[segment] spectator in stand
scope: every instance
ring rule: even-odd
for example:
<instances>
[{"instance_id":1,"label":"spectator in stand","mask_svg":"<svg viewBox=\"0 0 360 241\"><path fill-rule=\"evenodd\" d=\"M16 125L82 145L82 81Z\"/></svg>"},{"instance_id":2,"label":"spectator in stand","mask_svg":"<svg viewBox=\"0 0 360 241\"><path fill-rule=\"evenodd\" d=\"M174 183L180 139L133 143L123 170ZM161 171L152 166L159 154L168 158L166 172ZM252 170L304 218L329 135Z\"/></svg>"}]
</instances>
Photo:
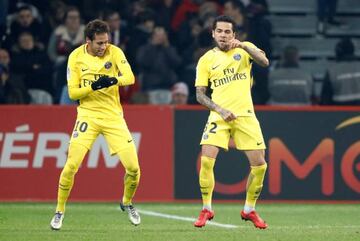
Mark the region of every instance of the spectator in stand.
<instances>
[{"instance_id":1,"label":"spectator in stand","mask_svg":"<svg viewBox=\"0 0 360 241\"><path fill-rule=\"evenodd\" d=\"M241 1L237 0L226 0L224 4L224 14L229 16L233 18L236 24L236 28L237 30L236 34L236 38L240 40L240 41L244 41L246 40L248 36L247 31L248 33L247 27L248 29L247 23L247 19L245 11L245 7L243 3Z\"/></svg>"},{"instance_id":2,"label":"spectator in stand","mask_svg":"<svg viewBox=\"0 0 360 241\"><path fill-rule=\"evenodd\" d=\"M5 49L1 49L0 47L0 64L6 67L7 68L9 68L10 61L10 57L9 52Z\"/></svg>"},{"instance_id":3,"label":"spectator in stand","mask_svg":"<svg viewBox=\"0 0 360 241\"><path fill-rule=\"evenodd\" d=\"M191 16L197 15L200 5L200 4L204 2L206 0L183 0L179 5L175 11L175 12L171 21L171 26L173 31L178 31L183 22Z\"/></svg>"},{"instance_id":4,"label":"spectator in stand","mask_svg":"<svg viewBox=\"0 0 360 241\"><path fill-rule=\"evenodd\" d=\"M216 2L210 1L195 1L198 5L197 12L189 12L186 21L183 21L176 31L176 38L174 43L178 49L184 49L186 53L186 49L195 43L198 36L202 30L206 29L211 33L212 25L213 21L220 11L220 6Z\"/></svg>"},{"instance_id":5,"label":"spectator in stand","mask_svg":"<svg viewBox=\"0 0 360 241\"><path fill-rule=\"evenodd\" d=\"M105 6L107 8L105 9L110 9L119 13L122 17L126 15L127 8L136 1L139 1L137 0L97 0L75 1L69 1L69 0L66 2L71 2L78 3L77 6L82 10L82 14L84 17L84 19L93 19L99 17L99 12L100 14Z\"/></svg>"},{"instance_id":6,"label":"spectator in stand","mask_svg":"<svg viewBox=\"0 0 360 241\"><path fill-rule=\"evenodd\" d=\"M312 103L313 91L313 80L312 75L300 67L299 60L299 53L297 47L293 46L287 46L284 51L283 55L279 64L269 75L269 85L270 99L268 103L274 105L309 105Z\"/></svg>"},{"instance_id":7,"label":"spectator in stand","mask_svg":"<svg viewBox=\"0 0 360 241\"><path fill-rule=\"evenodd\" d=\"M48 42L52 33L52 31L62 24L63 22L66 11L66 5L63 1L59 0L52 0L54 1L50 1L49 6L46 11L44 16L43 23L44 34L46 38L46 44L48 44Z\"/></svg>"},{"instance_id":8,"label":"spectator in stand","mask_svg":"<svg viewBox=\"0 0 360 241\"><path fill-rule=\"evenodd\" d=\"M152 9L154 11L156 11L155 20L156 24L160 26L163 26L167 32L171 31L171 19L173 15L173 14L176 9L174 5L174 0L148 0L148 7Z\"/></svg>"},{"instance_id":9,"label":"spectator in stand","mask_svg":"<svg viewBox=\"0 0 360 241\"><path fill-rule=\"evenodd\" d=\"M322 99L321 103L325 105L360 105L360 69L359 71L360 62L356 58L354 54L355 52L355 46L350 38L344 38L337 43L335 48L336 58L336 62L329 66L322 90Z\"/></svg>"},{"instance_id":10,"label":"spectator in stand","mask_svg":"<svg viewBox=\"0 0 360 241\"><path fill-rule=\"evenodd\" d=\"M192 45L184 52L183 63L187 63L185 64L180 72L180 79L184 81L188 86L192 86L196 73L196 66L199 59L204 54L213 47L214 47L213 43L213 39L208 30L204 28L197 37ZM195 88L190 88L189 92L188 101L189 104L197 104Z\"/></svg>"},{"instance_id":11,"label":"spectator in stand","mask_svg":"<svg viewBox=\"0 0 360 241\"><path fill-rule=\"evenodd\" d=\"M177 82L172 88L171 92L172 96L171 104L176 105L186 105L188 101L189 94L189 90L187 84L183 82Z\"/></svg>"},{"instance_id":12,"label":"spectator in stand","mask_svg":"<svg viewBox=\"0 0 360 241\"><path fill-rule=\"evenodd\" d=\"M79 10L73 6L69 6L65 14L64 19L64 23L56 28L53 32L50 38L48 48L48 54L50 58L54 63L54 70L53 81L54 91L53 95L55 103L58 103L64 86L66 85L66 70L67 58L71 51L82 44L84 41L84 32L85 26L81 22L81 18Z\"/></svg>"},{"instance_id":13,"label":"spectator in stand","mask_svg":"<svg viewBox=\"0 0 360 241\"><path fill-rule=\"evenodd\" d=\"M104 20L108 23L110 30L110 39L111 43L119 47L120 47L124 52L126 48L126 44L128 36L127 30L121 19L121 17L119 13L113 10L108 10L104 11L103 16Z\"/></svg>"},{"instance_id":14,"label":"spectator in stand","mask_svg":"<svg viewBox=\"0 0 360 241\"><path fill-rule=\"evenodd\" d=\"M271 22L264 17L268 12L268 5L266 0L250 0L250 3L246 6L246 10L248 18L248 34L247 41L251 42L264 51L267 55L271 57L272 50L270 41L271 37L272 27ZM268 84L269 67L263 68L258 65L259 64L253 63L253 69L254 85L252 89L253 100L254 104L265 104L268 100L269 97Z\"/></svg>"},{"instance_id":15,"label":"spectator in stand","mask_svg":"<svg viewBox=\"0 0 360 241\"><path fill-rule=\"evenodd\" d=\"M23 85L22 86L15 84L20 82L18 81L13 79L10 75L8 68L3 65L0 64L0 104L26 104L30 103L30 97Z\"/></svg>"},{"instance_id":16,"label":"spectator in stand","mask_svg":"<svg viewBox=\"0 0 360 241\"><path fill-rule=\"evenodd\" d=\"M5 35L6 29L6 18L8 14L8 1L0 1L0 44L2 40L4 35Z\"/></svg>"},{"instance_id":17,"label":"spectator in stand","mask_svg":"<svg viewBox=\"0 0 360 241\"><path fill-rule=\"evenodd\" d=\"M187 21L183 22L179 28L180 29L175 32L176 38L174 38L174 45L176 45L178 50L183 50L185 51L180 51L180 53L184 59L187 59L186 55L188 51L188 46L192 46L196 40L203 28L203 25L197 15L193 15L189 17Z\"/></svg>"},{"instance_id":18,"label":"spectator in stand","mask_svg":"<svg viewBox=\"0 0 360 241\"><path fill-rule=\"evenodd\" d=\"M140 22L138 21L141 19L141 15L148 12L149 10L147 7L146 1L144 0L133 0L128 6L126 9L125 18L127 19L129 26L130 29L132 29L136 27Z\"/></svg>"},{"instance_id":19,"label":"spectator in stand","mask_svg":"<svg viewBox=\"0 0 360 241\"><path fill-rule=\"evenodd\" d=\"M318 32L322 34L325 30L327 24L335 26L339 26L345 24L335 19L337 4L337 0L317 0L317 4L318 28Z\"/></svg>"},{"instance_id":20,"label":"spectator in stand","mask_svg":"<svg viewBox=\"0 0 360 241\"><path fill-rule=\"evenodd\" d=\"M14 46L12 53L11 71L17 74L22 74L24 78L25 85L27 89L39 89L47 91L51 94L53 90L52 87L51 75L52 71L52 66L45 51L35 45L34 36L29 32L24 32L19 35L17 45Z\"/></svg>"},{"instance_id":21,"label":"spectator in stand","mask_svg":"<svg viewBox=\"0 0 360 241\"><path fill-rule=\"evenodd\" d=\"M170 89L177 80L176 68L181 64L181 59L174 47L169 43L167 33L163 27L155 27L150 43L140 47L137 56L137 63L139 64L142 89L148 93L150 103L155 104L169 104L171 100L171 96Z\"/></svg>"},{"instance_id":22,"label":"spectator in stand","mask_svg":"<svg viewBox=\"0 0 360 241\"><path fill-rule=\"evenodd\" d=\"M20 34L24 32L28 32L32 34L33 37L34 35L35 44L40 47L44 48L44 44L42 40L44 37L42 33L42 29L40 24L36 18L33 15L32 11L30 7L26 5L24 5L18 9L16 15L16 19L11 23L9 36L7 36L5 44L6 49L11 49L14 43L16 43L18 39Z\"/></svg>"},{"instance_id":23,"label":"spectator in stand","mask_svg":"<svg viewBox=\"0 0 360 241\"><path fill-rule=\"evenodd\" d=\"M79 10L75 7L71 6L67 10L64 17L64 23L56 28L53 32L50 38L48 48L48 54L50 58L55 64L57 66L66 61L67 57L73 49L81 45L84 41L84 30L85 26L81 23L81 19Z\"/></svg>"},{"instance_id":24,"label":"spectator in stand","mask_svg":"<svg viewBox=\"0 0 360 241\"><path fill-rule=\"evenodd\" d=\"M155 26L154 14L151 10L147 10L142 13L142 14L138 16L138 23L134 29L130 32L130 34L127 46L126 53L129 63L132 64L133 70L136 75L139 72L138 67L135 63L137 63L136 58L137 53L139 50L139 48L148 42L151 36Z\"/></svg>"}]
</instances>

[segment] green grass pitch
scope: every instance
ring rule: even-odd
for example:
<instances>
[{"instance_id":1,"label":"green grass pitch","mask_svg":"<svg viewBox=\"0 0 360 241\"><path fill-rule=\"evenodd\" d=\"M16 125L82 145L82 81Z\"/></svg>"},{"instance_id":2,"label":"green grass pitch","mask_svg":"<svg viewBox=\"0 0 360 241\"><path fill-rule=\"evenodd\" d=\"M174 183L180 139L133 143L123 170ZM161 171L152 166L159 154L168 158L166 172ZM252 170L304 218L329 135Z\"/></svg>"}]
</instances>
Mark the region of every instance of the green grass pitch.
<instances>
[{"instance_id":1,"label":"green grass pitch","mask_svg":"<svg viewBox=\"0 0 360 241\"><path fill-rule=\"evenodd\" d=\"M188 241L228 241L235 240L252 241L259 240L294 241L298 240L305 241L335 240L342 241L360 240L360 204L271 204L265 203L259 204L257 209L261 215L269 224L269 228L265 230L256 229L251 223L242 221L239 214L242 204L214 203L215 217L214 222L222 224L230 224L237 227L231 228L209 225L200 229L193 227L192 221L180 220L142 214L142 224L136 227L131 225L125 213L121 212L117 203L74 203L70 202L67 207L67 211L61 231L51 231L49 224L55 207L55 203L0 203L0 240L9 241L15 241L74 240L79 241L83 240L90 241L101 240L144 241L148 240L155 241L175 241L179 240ZM171 203L167 204L142 203L135 206L138 210L170 215L177 217L196 218L201 207L200 203L196 204Z\"/></svg>"}]
</instances>

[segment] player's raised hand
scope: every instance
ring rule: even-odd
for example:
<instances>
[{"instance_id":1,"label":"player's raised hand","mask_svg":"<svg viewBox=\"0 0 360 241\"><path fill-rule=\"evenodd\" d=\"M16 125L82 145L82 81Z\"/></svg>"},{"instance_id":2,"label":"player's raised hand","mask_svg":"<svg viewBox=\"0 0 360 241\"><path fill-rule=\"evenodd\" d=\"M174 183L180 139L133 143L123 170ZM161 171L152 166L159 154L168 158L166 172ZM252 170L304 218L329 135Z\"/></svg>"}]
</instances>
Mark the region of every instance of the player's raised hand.
<instances>
[{"instance_id":1,"label":"player's raised hand","mask_svg":"<svg viewBox=\"0 0 360 241\"><path fill-rule=\"evenodd\" d=\"M117 80L115 77L101 76L100 78L93 83L92 83L91 87L93 90L97 90L110 87L111 86L117 84L118 81Z\"/></svg>"},{"instance_id":2,"label":"player's raised hand","mask_svg":"<svg viewBox=\"0 0 360 241\"><path fill-rule=\"evenodd\" d=\"M235 39L230 40L229 43L229 49L238 48L242 48L244 47L244 43L239 40L234 38Z\"/></svg>"},{"instance_id":3,"label":"player's raised hand","mask_svg":"<svg viewBox=\"0 0 360 241\"><path fill-rule=\"evenodd\" d=\"M232 112L225 109L222 109L219 113L223 119L227 122L229 122L236 119L236 117Z\"/></svg>"}]
</instances>

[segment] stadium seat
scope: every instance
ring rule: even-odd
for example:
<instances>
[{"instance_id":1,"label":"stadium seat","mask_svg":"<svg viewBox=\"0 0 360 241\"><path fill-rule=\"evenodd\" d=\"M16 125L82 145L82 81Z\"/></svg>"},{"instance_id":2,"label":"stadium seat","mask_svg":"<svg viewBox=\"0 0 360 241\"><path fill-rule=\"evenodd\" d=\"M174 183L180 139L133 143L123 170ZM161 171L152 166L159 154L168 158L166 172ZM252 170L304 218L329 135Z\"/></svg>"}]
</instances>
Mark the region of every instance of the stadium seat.
<instances>
[{"instance_id":1,"label":"stadium seat","mask_svg":"<svg viewBox=\"0 0 360 241\"><path fill-rule=\"evenodd\" d=\"M269 88L270 98L268 104L275 105L311 105L311 98L313 91L313 79L311 74L300 68L279 68L281 69L276 69L270 72L269 79Z\"/></svg>"},{"instance_id":2,"label":"stadium seat","mask_svg":"<svg viewBox=\"0 0 360 241\"><path fill-rule=\"evenodd\" d=\"M313 38L282 38L278 37L271 40L273 50L272 54L274 58L280 57L282 53L286 46L292 45L297 47L301 58L330 58L328 57L334 58L335 56L334 47L338 40L337 38L327 38L323 39Z\"/></svg>"},{"instance_id":3,"label":"stadium seat","mask_svg":"<svg viewBox=\"0 0 360 241\"><path fill-rule=\"evenodd\" d=\"M337 19L341 22L345 23L347 25L341 26L337 26L329 25L325 30L325 34L328 36L355 36L360 37L360 27L359 29L360 23L360 17L338 17Z\"/></svg>"},{"instance_id":4,"label":"stadium seat","mask_svg":"<svg viewBox=\"0 0 360 241\"><path fill-rule=\"evenodd\" d=\"M283 16L271 15L266 17L269 19L273 26L273 35L292 36L297 35L295 36L302 35L307 35L307 36L316 34L316 26L317 20L315 15L295 16Z\"/></svg>"},{"instance_id":5,"label":"stadium seat","mask_svg":"<svg viewBox=\"0 0 360 241\"><path fill-rule=\"evenodd\" d=\"M300 63L300 67L312 75L314 79L319 80L320 80L324 79L326 72L327 69L330 61L328 61L324 59L321 59L317 60L301 60Z\"/></svg>"},{"instance_id":6,"label":"stadium seat","mask_svg":"<svg viewBox=\"0 0 360 241\"><path fill-rule=\"evenodd\" d=\"M301 0L303 1L295 0L268 0L268 4L270 13L280 14L293 13L297 14L300 13L315 13L317 8L315 0ZM355 1L357 0L352 0Z\"/></svg>"},{"instance_id":7,"label":"stadium seat","mask_svg":"<svg viewBox=\"0 0 360 241\"><path fill-rule=\"evenodd\" d=\"M171 91L167 90L162 90L158 89L160 90L153 90L146 92L148 93L149 101L150 104L170 104L171 100Z\"/></svg>"},{"instance_id":8,"label":"stadium seat","mask_svg":"<svg viewBox=\"0 0 360 241\"><path fill-rule=\"evenodd\" d=\"M337 13L340 14L360 14L360 1L358 0L341 0L337 2Z\"/></svg>"},{"instance_id":9,"label":"stadium seat","mask_svg":"<svg viewBox=\"0 0 360 241\"><path fill-rule=\"evenodd\" d=\"M46 91L38 89L29 89L28 92L30 94L31 98L31 104L39 104L50 105L53 103L53 99L51 95Z\"/></svg>"}]
</instances>

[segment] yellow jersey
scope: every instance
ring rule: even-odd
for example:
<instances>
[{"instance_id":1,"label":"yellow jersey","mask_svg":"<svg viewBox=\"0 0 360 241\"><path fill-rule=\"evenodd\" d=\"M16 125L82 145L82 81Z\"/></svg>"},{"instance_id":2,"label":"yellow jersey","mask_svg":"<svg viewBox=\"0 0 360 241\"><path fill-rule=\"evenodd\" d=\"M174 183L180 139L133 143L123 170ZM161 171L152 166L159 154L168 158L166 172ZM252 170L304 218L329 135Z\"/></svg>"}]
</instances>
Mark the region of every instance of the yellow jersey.
<instances>
[{"instance_id":1,"label":"yellow jersey","mask_svg":"<svg viewBox=\"0 0 360 241\"><path fill-rule=\"evenodd\" d=\"M211 100L221 107L230 111L237 116L254 116L253 104L251 94L251 89L253 81L251 70L253 59L246 51L241 48L235 48L225 52L215 47L204 54L199 60L196 70L196 75L195 86L208 86L212 89ZM211 113L215 119L222 117L213 110ZM245 42L243 43L252 48L257 48L255 45L249 42Z\"/></svg>"},{"instance_id":2,"label":"yellow jersey","mask_svg":"<svg viewBox=\"0 0 360 241\"><path fill-rule=\"evenodd\" d=\"M74 100L79 100L80 103L77 109L78 116L86 116L100 118L110 118L115 115L117 116L122 115L123 110L120 103L119 86L130 85L134 83L134 76L130 66L122 50L114 45L109 44L104 55L100 57L90 55L87 51L87 44L84 44L72 51L68 59L67 74L68 89L70 98ZM91 84L99 78L105 75L111 77L116 77L118 81L117 85L94 91L91 88Z\"/></svg>"}]
</instances>

